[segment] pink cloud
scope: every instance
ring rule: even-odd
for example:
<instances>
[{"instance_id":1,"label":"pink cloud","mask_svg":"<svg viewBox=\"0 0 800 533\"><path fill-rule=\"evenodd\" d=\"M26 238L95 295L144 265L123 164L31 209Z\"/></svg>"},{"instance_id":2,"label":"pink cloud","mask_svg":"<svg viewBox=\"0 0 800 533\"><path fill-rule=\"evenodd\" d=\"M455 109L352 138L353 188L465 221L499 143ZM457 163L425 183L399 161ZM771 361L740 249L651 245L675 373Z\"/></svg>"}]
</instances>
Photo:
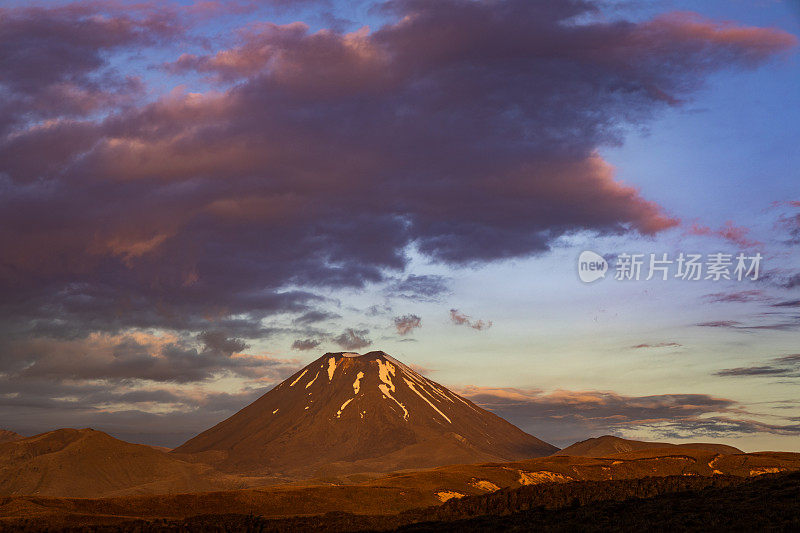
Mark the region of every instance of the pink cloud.
<instances>
[{"instance_id":1,"label":"pink cloud","mask_svg":"<svg viewBox=\"0 0 800 533\"><path fill-rule=\"evenodd\" d=\"M701 225L697 223L693 223L685 232L690 235L707 236L719 238L740 246L744 248L749 248L758 247L764 243L746 238L750 232L749 228L737 226L731 221L727 221L723 226L717 229L713 229L708 226Z\"/></svg>"},{"instance_id":2,"label":"pink cloud","mask_svg":"<svg viewBox=\"0 0 800 533\"><path fill-rule=\"evenodd\" d=\"M474 320L470 317L462 313L456 309L451 309L450 314L451 322L456 325L465 325L473 329L480 331L488 329L492 327L493 323L492 321L486 321L482 319Z\"/></svg>"}]
</instances>

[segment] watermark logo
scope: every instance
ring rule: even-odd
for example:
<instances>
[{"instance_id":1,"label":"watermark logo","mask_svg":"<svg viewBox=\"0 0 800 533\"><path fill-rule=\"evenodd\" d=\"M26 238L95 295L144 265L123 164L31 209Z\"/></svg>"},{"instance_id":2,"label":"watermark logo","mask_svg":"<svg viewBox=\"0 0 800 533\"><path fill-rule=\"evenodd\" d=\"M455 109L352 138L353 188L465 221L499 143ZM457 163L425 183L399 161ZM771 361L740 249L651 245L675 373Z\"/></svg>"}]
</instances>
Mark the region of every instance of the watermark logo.
<instances>
[{"instance_id":1,"label":"watermark logo","mask_svg":"<svg viewBox=\"0 0 800 533\"><path fill-rule=\"evenodd\" d=\"M671 278L687 281L699 281L703 280L718 281L724 280L755 281L760 277L763 256L759 253L752 255L741 253L736 254L716 253L704 255L700 254L682 253L672 256L666 253L637 254L625 253L618 254L612 267L608 263L604 257L592 251L583 251L578 258L578 271L580 279L585 283L590 283L604 277L609 267L614 269L614 279L618 281L660 280L665 281Z\"/></svg>"},{"instance_id":2,"label":"watermark logo","mask_svg":"<svg viewBox=\"0 0 800 533\"><path fill-rule=\"evenodd\" d=\"M608 269L608 262L600 255L592 251L584 251L579 255L578 266L578 273L582 282L586 283L590 283L604 277Z\"/></svg>"}]
</instances>

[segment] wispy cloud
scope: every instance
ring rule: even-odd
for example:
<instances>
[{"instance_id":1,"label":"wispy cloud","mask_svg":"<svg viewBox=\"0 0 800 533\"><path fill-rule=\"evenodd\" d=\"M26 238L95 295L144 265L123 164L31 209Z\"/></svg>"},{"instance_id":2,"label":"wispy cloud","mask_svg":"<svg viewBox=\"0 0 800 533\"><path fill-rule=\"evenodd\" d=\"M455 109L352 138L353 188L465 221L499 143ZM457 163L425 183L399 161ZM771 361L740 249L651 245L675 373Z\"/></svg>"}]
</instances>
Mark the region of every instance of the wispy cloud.
<instances>
[{"instance_id":1,"label":"wispy cloud","mask_svg":"<svg viewBox=\"0 0 800 533\"><path fill-rule=\"evenodd\" d=\"M456 309L450 309L450 318L452 323L459 326L463 325L479 331L485 330L491 328L493 324L493 322L489 320L485 320L481 319L477 320L473 320L470 316L462 313Z\"/></svg>"},{"instance_id":2,"label":"wispy cloud","mask_svg":"<svg viewBox=\"0 0 800 533\"><path fill-rule=\"evenodd\" d=\"M751 230L745 227L737 226L731 221L727 221L721 228L715 229L695 223L690 226L686 231L689 235L694 235L709 236L718 238L746 249L760 246L764 243L747 238Z\"/></svg>"},{"instance_id":3,"label":"wispy cloud","mask_svg":"<svg viewBox=\"0 0 800 533\"><path fill-rule=\"evenodd\" d=\"M587 435L636 433L645 430L664 437L675 438L731 437L757 433L766 433L780 435L800 435L800 424L787 418L785 424L771 424L755 420L733 400L702 394L669 394L645 396L630 396L608 391L573 391L561 390L547 393L539 390L469 387L458 391L479 405L500 415L533 434L562 445L584 439Z\"/></svg>"},{"instance_id":4,"label":"wispy cloud","mask_svg":"<svg viewBox=\"0 0 800 533\"><path fill-rule=\"evenodd\" d=\"M751 366L726 369L716 372L715 375L724 377L747 376L776 377L800 377L800 354L792 354L770 359L766 364L762 364Z\"/></svg>"},{"instance_id":5,"label":"wispy cloud","mask_svg":"<svg viewBox=\"0 0 800 533\"><path fill-rule=\"evenodd\" d=\"M675 342L660 342L658 343L644 343L632 346L631 345L631 349L638 349L661 348L678 348L683 346L682 344Z\"/></svg>"}]
</instances>

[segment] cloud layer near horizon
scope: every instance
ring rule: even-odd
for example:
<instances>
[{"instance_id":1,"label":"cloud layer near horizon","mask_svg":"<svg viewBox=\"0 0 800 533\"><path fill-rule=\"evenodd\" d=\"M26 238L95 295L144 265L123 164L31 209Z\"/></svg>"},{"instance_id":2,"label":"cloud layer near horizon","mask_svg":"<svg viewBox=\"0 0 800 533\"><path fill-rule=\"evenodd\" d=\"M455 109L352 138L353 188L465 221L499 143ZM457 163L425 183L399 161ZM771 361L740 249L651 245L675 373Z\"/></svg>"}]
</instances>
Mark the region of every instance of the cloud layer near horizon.
<instances>
[{"instance_id":1,"label":"cloud layer near horizon","mask_svg":"<svg viewBox=\"0 0 800 533\"><path fill-rule=\"evenodd\" d=\"M796 418L785 419L778 423L766 423L758 420L734 401L705 394L667 394L647 396L632 396L619 394L612 391L570 391L562 390L546 393L540 390L525 390L501 388L469 387L458 392L480 406L497 414L536 436L545 436L557 445L564 446L589 437L610 434L635 435L642 432L664 439L707 438L718 439L758 433L794 436L800 435L800 425Z\"/></svg>"},{"instance_id":2,"label":"cloud layer near horizon","mask_svg":"<svg viewBox=\"0 0 800 533\"><path fill-rule=\"evenodd\" d=\"M369 282L386 282L400 295L414 289L406 270L411 247L435 262L458 266L542 253L558 238L577 232L655 234L678 222L631 187L615 181L613 168L597 154L597 148L621 142L626 128L638 127L664 106L677 105L720 68L752 68L795 45L795 37L781 31L719 23L688 13L673 13L642 22L600 20L592 3L507 0L491 2L398 0L378 5L388 22L374 31L311 30L302 22L281 25L258 20L238 30L232 47L207 54L178 54L158 66L165 86L186 76L206 76L216 89L198 93L181 86L163 95L136 73L126 73L122 55L188 38L193 12L187 8L140 4L132 11L112 1L1 10L2 49L12 51L1 67L4 102L0 108L0 331L0 380L59 379L78 363L69 349L79 345L93 375L81 379L204 380L219 375L253 376L271 365L268 359L233 357L207 345L185 346L203 331L214 331L233 344L276 334L264 321L281 313L309 317L323 300L317 289L360 287ZM178 339L170 346L120 344L131 332L164 331ZM366 330L349 328L333 340L347 349L368 345ZM295 324L298 350L316 343L313 320ZM429 277L420 292L431 298L447 290L441 278Z\"/></svg>"}]
</instances>

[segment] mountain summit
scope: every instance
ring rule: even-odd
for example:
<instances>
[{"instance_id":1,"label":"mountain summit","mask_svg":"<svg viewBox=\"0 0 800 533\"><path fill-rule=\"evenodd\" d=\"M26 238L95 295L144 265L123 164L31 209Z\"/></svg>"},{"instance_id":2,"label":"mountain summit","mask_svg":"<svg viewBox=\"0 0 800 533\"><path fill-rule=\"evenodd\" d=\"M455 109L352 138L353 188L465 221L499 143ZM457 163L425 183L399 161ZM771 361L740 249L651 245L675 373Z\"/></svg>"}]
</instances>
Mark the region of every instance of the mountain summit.
<instances>
[{"instance_id":1,"label":"mountain summit","mask_svg":"<svg viewBox=\"0 0 800 533\"><path fill-rule=\"evenodd\" d=\"M254 474L278 474L294 476L318 476L365 472L383 472L409 468L422 468L448 464L514 460L548 455L557 449L423 376L380 350L361 355L347 352L327 353L298 372L234 415L175 449L176 454L193 454L225 471Z\"/></svg>"}]
</instances>

